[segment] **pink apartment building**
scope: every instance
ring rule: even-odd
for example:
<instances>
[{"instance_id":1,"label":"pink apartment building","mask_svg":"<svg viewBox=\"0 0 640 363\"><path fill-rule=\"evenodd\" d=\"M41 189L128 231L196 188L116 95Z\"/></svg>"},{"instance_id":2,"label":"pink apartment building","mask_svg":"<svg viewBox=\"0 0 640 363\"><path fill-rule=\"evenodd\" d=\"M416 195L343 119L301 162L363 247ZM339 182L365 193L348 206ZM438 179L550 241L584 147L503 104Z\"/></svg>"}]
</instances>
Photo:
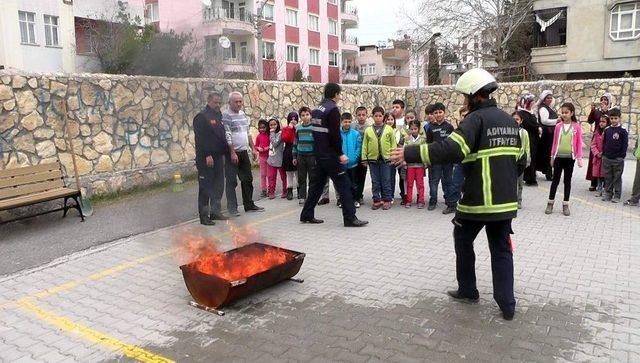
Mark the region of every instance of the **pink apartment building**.
<instances>
[{"instance_id":1,"label":"pink apartment building","mask_svg":"<svg viewBox=\"0 0 640 363\"><path fill-rule=\"evenodd\" d=\"M349 30L358 26L357 10L349 0L271 0L267 1L217 0L146 0L146 22L157 24L161 31L191 32L201 53L197 55L204 57L208 75L227 78L254 78L258 70L258 62L262 62L264 80L293 80L297 73L312 82L342 82L357 81L355 62L359 50L356 38L349 34ZM230 41L222 47L220 40L223 36ZM262 52L258 52L260 33L262 37ZM261 11L261 21L255 21L255 17Z\"/></svg>"}]
</instances>

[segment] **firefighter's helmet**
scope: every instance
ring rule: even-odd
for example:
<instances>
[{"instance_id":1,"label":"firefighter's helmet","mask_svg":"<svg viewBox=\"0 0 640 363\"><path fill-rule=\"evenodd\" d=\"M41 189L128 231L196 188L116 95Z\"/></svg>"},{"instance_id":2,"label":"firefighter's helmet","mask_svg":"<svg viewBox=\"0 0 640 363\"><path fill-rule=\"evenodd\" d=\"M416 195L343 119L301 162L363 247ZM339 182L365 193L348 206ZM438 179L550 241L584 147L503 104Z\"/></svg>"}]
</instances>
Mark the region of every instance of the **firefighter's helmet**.
<instances>
[{"instance_id":1,"label":"firefighter's helmet","mask_svg":"<svg viewBox=\"0 0 640 363\"><path fill-rule=\"evenodd\" d=\"M456 91L471 96L481 91L491 93L497 89L498 85L496 79L487 71L481 68L475 68L466 72L460 77L455 86Z\"/></svg>"}]
</instances>

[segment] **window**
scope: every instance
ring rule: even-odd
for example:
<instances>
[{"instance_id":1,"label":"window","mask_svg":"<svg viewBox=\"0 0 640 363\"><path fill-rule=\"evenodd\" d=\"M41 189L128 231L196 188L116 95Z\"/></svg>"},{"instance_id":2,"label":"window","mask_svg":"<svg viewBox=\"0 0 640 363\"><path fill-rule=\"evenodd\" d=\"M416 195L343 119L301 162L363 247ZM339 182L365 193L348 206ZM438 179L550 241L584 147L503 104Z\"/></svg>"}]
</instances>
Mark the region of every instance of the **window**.
<instances>
[{"instance_id":1,"label":"window","mask_svg":"<svg viewBox=\"0 0 640 363\"><path fill-rule=\"evenodd\" d=\"M262 15L263 19L269 21L273 21L274 19L274 6L273 4L265 3L262 10Z\"/></svg>"},{"instance_id":2,"label":"window","mask_svg":"<svg viewBox=\"0 0 640 363\"><path fill-rule=\"evenodd\" d=\"M338 26L336 21L329 19L329 34L333 35L337 35L338 33Z\"/></svg>"},{"instance_id":3,"label":"window","mask_svg":"<svg viewBox=\"0 0 640 363\"><path fill-rule=\"evenodd\" d=\"M249 20L247 16L246 6L245 2L240 2L238 5L238 12L239 20L243 21L247 21Z\"/></svg>"},{"instance_id":4,"label":"window","mask_svg":"<svg viewBox=\"0 0 640 363\"><path fill-rule=\"evenodd\" d=\"M35 13L19 11L19 22L21 38L21 43L26 44L36 44L35 31Z\"/></svg>"},{"instance_id":5,"label":"window","mask_svg":"<svg viewBox=\"0 0 640 363\"><path fill-rule=\"evenodd\" d=\"M319 17L315 15L309 14L308 25L308 29L312 31L319 31Z\"/></svg>"},{"instance_id":6,"label":"window","mask_svg":"<svg viewBox=\"0 0 640 363\"><path fill-rule=\"evenodd\" d=\"M399 73L401 69L401 66L397 65L385 65L385 73L388 75L395 75Z\"/></svg>"},{"instance_id":7,"label":"window","mask_svg":"<svg viewBox=\"0 0 640 363\"><path fill-rule=\"evenodd\" d=\"M310 49L310 65L320 65L320 50L316 49Z\"/></svg>"},{"instance_id":8,"label":"window","mask_svg":"<svg viewBox=\"0 0 640 363\"><path fill-rule=\"evenodd\" d=\"M240 43L240 62L243 64L248 64L249 62L248 44L246 41Z\"/></svg>"},{"instance_id":9,"label":"window","mask_svg":"<svg viewBox=\"0 0 640 363\"><path fill-rule=\"evenodd\" d=\"M58 17L48 15L44 15L45 33L45 44L48 46L59 46L58 29Z\"/></svg>"},{"instance_id":10,"label":"window","mask_svg":"<svg viewBox=\"0 0 640 363\"><path fill-rule=\"evenodd\" d=\"M365 76L368 75L375 75L376 73L376 64L364 64L360 66L360 71L361 75Z\"/></svg>"},{"instance_id":11,"label":"window","mask_svg":"<svg viewBox=\"0 0 640 363\"><path fill-rule=\"evenodd\" d=\"M235 17L235 8L236 4L227 0L223 0L222 3L222 7L224 12L224 16L225 18L234 19Z\"/></svg>"},{"instance_id":12,"label":"window","mask_svg":"<svg viewBox=\"0 0 640 363\"><path fill-rule=\"evenodd\" d=\"M298 25L298 13L296 10L290 9L286 9L286 25L291 26L297 27Z\"/></svg>"},{"instance_id":13,"label":"window","mask_svg":"<svg viewBox=\"0 0 640 363\"><path fill-rule=\"evenodd\" d=\"M223 48L223 59L226 60L234 60L237 58L236 49L236 42L230 42L230 44L229 48Z\"/></svg>"},{"instance_id":14,"label":"window","mask_svg":"<svg viewBox=\"0 0 640 363\"><path fill-rule=\"evenodd\" d=\"M217 56L218 38L214 37L205 37L205 54L207 59L212 59L216 57Z\"/></svg>"},{"instance_id":15,"label":"window","mask_svg":"<svg viewBox=\"0 0 640 363\"><path fill-rule=\"evenodd\" d=\"M327 2L333 4L337 4L337 0L327 0Z\"/></svg>"},{"instance_id":16,"label":"window","mask_svg":"<svg viewBox=\"0 0 640 363\"><path fill-rule=\"evenodd\" d=\"M329 54L329 66L338 66L338 54L330 51Z\"/></svg>"},{"instance_id":17,"label":"window","mask_svg":"<svg viewBox=\"0 0 640 363\"><path fill-rule=\"evenodd\" d=\"M287 62L297 63L298 61L298 46L288 45L287 48Z\"/></svg>"},{"instance_id":18,"label":"window","mask_svg":"<svg viewBox=\"0 0 640 363\"><path fill-rule=\"evenodd\" d=\"M274 60L275 58L275 43L271 42L266 42L266 40L263 44L263 53L262 58L268 60Z\"/></svg>"},{"instance_id":19,"label":"window","mask_svg":"<svg viewBox=\"0 0 640 363\"><path fill-rule=\"evenodd\" d=\"M536 35L535 46L538 47L561 46L566 45L567 31L567 7L561 8L547 9L535 12L536 26Z\"/></svg>"},{"instance_id":20,"label":"window","mask_svg":"<svg viewBox=\"0 0 640 363\"><path fill-rule=\"evenodd\" d=\"M159 22L159 6L158 2L153 3L147 4L146 14L148 23Z\"/></svg>"},{"instance_id":21,"label":"window","mask_svg":"<svg viewBox=\"0 0 640 363\"><path fill-rule=\"evenodd\" d=\"M640 2L620 4L613 7L611 11L610 28L610 35L613 40L626 40L640 37Z\"/></svg>"}]
</instances>

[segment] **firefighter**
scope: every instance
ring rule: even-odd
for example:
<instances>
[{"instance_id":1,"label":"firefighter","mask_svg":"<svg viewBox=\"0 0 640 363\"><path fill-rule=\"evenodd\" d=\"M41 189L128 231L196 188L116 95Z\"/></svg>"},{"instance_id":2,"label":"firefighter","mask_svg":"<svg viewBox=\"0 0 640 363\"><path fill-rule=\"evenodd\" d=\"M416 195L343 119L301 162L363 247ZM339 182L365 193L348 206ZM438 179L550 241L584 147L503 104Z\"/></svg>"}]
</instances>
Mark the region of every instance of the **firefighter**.
<instances>
[{"instance_id":1,"label":"firefighter","mask_svg":"<svg viewBox=\"0 0 640 363\"><path fill-rule=\"evenodd\" d=\"M518 168L522 166L523 154L518 126L511 116L497 108L496 101L489 96L499 87L495 78L484 69L477 68L468 71L462 75L454 88L464 95L469 113L456 131L443 141L397 149L392 154L392 160L397 165L420 162L426 165L463 163L465 179L462 198L457 207L456 215L453 220L458 288L447 293L458 301L475 302L479 301L479 293L476 286L474 240L484 226L489 243L493 281L493 296L501 310L505 320L513 320L515 308L512 246L510 236L512 232L511 224L517 213L517 184Z\"/></svg>"},{"instance_id":2,"label":"firefighter","mask_svg":"<svg viewBox=\"0 0 640 363\"><path fill-rule=\"evenodd\" d=\"M340 97L341 87L336 83L327 83L324 88L324 98L317 109L312 111L312 124L314 143L314 150L316 163L310 183L309 193L300 216L301 223L323 224L323 220L315 218L314 210L322 194L327 178L332 180L336 189L342 200L343 223L345 227L363 227L369 222L360 220L356 216L356 210L353 196L351 190L350 180L346 174L344 167L349 160L342 150L342 142L340 129L341 115L336 103Z\"/></svg>"}]
</instances>

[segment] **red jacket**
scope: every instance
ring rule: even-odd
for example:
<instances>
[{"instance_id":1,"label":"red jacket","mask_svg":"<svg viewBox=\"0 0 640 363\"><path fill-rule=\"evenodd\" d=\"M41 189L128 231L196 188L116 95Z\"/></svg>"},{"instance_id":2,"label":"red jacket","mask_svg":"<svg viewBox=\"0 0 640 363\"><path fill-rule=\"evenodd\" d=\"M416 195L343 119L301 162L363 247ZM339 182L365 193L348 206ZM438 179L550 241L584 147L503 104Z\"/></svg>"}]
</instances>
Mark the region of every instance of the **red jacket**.
<instances>
[{"instance_id":1,"label":"red jacket","mask_svg":"<svg viewBox=\"0 0 640 363\"><path fill-rule=\"evenodd\" d=\"M270 143L269 134L267 133L259 133L256 137L256 138L254 145L255 149L256 147L256 151L258 151L257 147L261 147L265 149L263 151L259 151L259 156L262 158L267 158L268 156Z\"/></svg>"}]
</instances>

